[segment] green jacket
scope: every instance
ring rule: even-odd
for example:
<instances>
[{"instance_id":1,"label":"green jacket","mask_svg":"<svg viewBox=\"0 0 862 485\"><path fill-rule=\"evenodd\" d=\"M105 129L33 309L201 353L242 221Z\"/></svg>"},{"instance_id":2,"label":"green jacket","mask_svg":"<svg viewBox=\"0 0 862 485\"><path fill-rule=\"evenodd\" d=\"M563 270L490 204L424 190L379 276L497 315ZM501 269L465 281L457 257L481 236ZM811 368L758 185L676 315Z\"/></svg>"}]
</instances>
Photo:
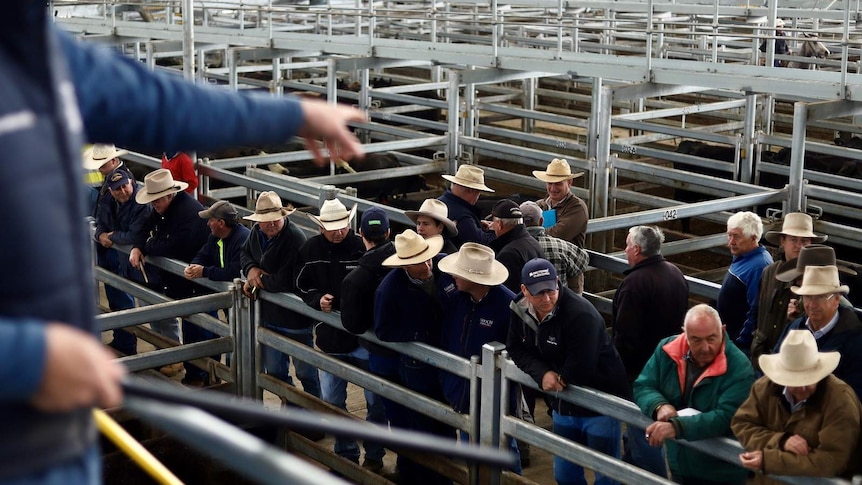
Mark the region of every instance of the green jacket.
<instances>
[{"instance_id":1,"label":"green jacket","mask_svg":"<svg viewBox=\"0 0 862 485\"><path fill-rule=\"evenodd\" d=\"M753 369L747 357L734 345L726 345L696 381L690 396L690 402L683 402L683 387L685 380L686 355L689 349L684 334L662 340L634 384L634 400L645 414L654 419L657 408L664 404L671 404L678 410L685 408L694 408L702 413L692 416L670 418L678 438L691 441L715 437L733 437L730 428L731 419L743 401L747 398L754 379ZM675 476L696 478L727 482L744 482L747 472L742 468L696 451L670 440L666 442L669 466ZM723 340L728 341L726 332Z\"/></svg>"}]
</instances>

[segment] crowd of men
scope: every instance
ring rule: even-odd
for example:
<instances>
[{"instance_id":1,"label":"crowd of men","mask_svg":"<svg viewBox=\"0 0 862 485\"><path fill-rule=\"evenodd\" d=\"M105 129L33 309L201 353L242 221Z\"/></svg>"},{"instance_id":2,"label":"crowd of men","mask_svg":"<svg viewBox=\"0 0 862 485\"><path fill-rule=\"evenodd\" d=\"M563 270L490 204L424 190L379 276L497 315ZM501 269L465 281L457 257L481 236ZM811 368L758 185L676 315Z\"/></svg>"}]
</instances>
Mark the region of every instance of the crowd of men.
<instances>
[{"instance_id":1,"label":"crowd of men","mask_svg":"<svg viewBox=\"0 0 862 485\"><path fill-rule=\"evenodd\" d=\"M664 232L656 226L631 226L624 250L629 267L614 294L610 324L583 295L589 256L584 248L587 207L570 189L575 175L565 160L555 159L533 175L547 184L547 199L519 204L501 198L484 219L476 206L481 192L491 193L480 168L463 164L455 175L444 176L452 185L439 199L426 199L418 211L406 211L416 227L393 236L386 212L375 207L362 213L356 234L356 206L348 208L336 196L307 216L320 230L308 238L293 221L296 212L273 192L261 192L247 230L230 203L221 201L206 210L183 191L188 186L163 169L149 174L140 188L116 160L98 197L96 238L100 265L132 279L152 281L169 296L181 299L205 290L191 281L198 278L226 281L243 276L245 295L255 299L259 291L296 293L311 308L326 313L340 311L344 330L262 301L261 326L450 406L456 413L470 412L469 382L430 365L358 337L370 331L383 342L421 342L469 359L487 342L505 342L513 362L536 381L536 389L514 387L508 399L510 413L532 421L537 396L546 400L556 434L678 482L691 484L744 483L750 470L767 482L765 474L849 475L857 446L825 443L818 426L855 442L859 435L859 393L862 388L862 324L845 296L850 290L839 282L839 272L847 272L805 213L787 213L780 228L764 233L760 216L739 211L727 220L728 247L733 258L714 306L690 303L688 282L678 267L663 257ZM559 398L569 384L591 388L634 402L653 422L644 429L620 421ZM368 422L458 438L454 430L411 408L365 391ZM294 359L295 374L306 392L346 410L347 380ZM747 450L731 464L675 442L735 435ZM402 482L452 483L439 473L399 456L396 479ZM265 346L262 357L262 370L291 384L289 356ZM148 254L190 261L183 278L166 272L149 272L143 263ZM584 468L557 456L553 465L558 484L584 484ZM363 468L383 473L384 447L365 442ZM356 440L337 438L334 453L359 465L363 452ZM110 345L122 353L135 354L134 336L119 329ZM113 288L106 291L111 310L132 308L131 297ZM203 341L213 334L183 321L183 342ZM210 379L206 371L187 364L185 383L196 386ZM785 430L803 408L815 414L792 436ZM826 452L829 467L806 466L799 457ZM130 244L133 248L127 262L116 256L111 244ZM511 439L510 447L529 465L528 447ZM815 365L820 351L829 353L828 372ZM160 333L179 339L177 331L154 325ZM614 484L614 479L596 473L596 484ZM806 378L782 380L784 372L806 374ZM99 153L123 154L112 147L96 146ZM800 342L804 333L805 350L786 350ZM775 261L761 239L777 248Z\"/></svg>"}]
</instances>

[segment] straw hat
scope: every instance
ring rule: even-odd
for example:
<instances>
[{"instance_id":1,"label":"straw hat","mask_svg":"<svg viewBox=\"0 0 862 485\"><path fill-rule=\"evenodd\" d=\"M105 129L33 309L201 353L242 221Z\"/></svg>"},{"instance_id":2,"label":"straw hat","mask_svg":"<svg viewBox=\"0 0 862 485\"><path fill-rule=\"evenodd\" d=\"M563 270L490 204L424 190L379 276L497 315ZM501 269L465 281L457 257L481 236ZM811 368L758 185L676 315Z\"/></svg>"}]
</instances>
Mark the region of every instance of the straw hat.
<instances>
[{"instance_id":1,"label":"straw hat","mask_svg":"<svg viewBox=\"0 0 862 485\"><path fill-rule=\"evenodd\" d=\"M83 165L86 170L96 170L109 161L120 156L129 153L125 150L118 149L112 144L95 144L83 150Z\"/></svg>"},{"instance_id":2,"label":"straw hat","mask_svg":"<svg viewBox=\"0 0 862 485\"><path fill-rule=\"evenodd\" d=\"M348 211L341 201L337 199L330 199L325 201L320 209L320 215L316 216L311 214L306 214L309 218L322 228L329 231L334 231L347 227L356 214L357 206L356 204Z\"/></svg>"},{"instance_id":3,"label":"straw hat","mask_svg":"<svg viewBox=\"0 0 862 485\"><path fill-rule=\"evenodd\" d=\"M147 174L144 180L144 187L137 192L135 199L138 204L146 204L167 195L183 191L188 187L187 183L179 181L174 181L171 172L167 169L159 169Z\"/></svg>"},{"instance_id":4,"label":"straw hat","mask_svg":"<svg viewBox=\"0 0 862 485\"><path fill-rule=\"evenodd\" d=\"M567 160L556 158L550 162L545 171L533 171L532 174L540 180L549 183L554 183L562 181L569 180L582 176L583 172L573 174Z\"/></svg>"},{"instance_id":5,"label":"straw hat","mask_svg":"<svg viewBox=\"0 0 862 485\"><path fill-rule=\"evenodd\" d=\"M258 222L272 222L292 214L295 210L289 203L287 207L282 207L282 202L280 198L275 192L270 191L266 191L259 194L256 204L255 212L248 216L244 216L243 219Z\"/></svg>"},{"instance_id":6,"label":"straw hat","mask_svg":"<svg viewBox=\"0 0 862 485\"><path fill-rule=\"evenodd\" d=\"M829 293L849 293L849 287L846 285L841 285L839 280L837 266L809 266L805 268L803 276L803 283L801 287L795 286L791 286L791 291L798 295L823 295Z\"/></svg>"},{"instance_id":7,"label":"straw hat","mask_svg":"<svg viewBox=\"0 0 862 485\"><path fill-rule=\"evenodd\" d=\"M442 177L451 182L465 187L487 192L495 192L494 190L486 186L484 182L484 171L478 167L470 165L460 165L455 176L443 174Z\"/></svg>"},{"instance_id":8,"label":"straw hat","mask_svg":"<svg viewBox=\"0 0 862 485\"><path fill-rule=\"evenodd\" d=\"M815 384L831 374L838 366L840 359L840 352L819 352L816 341L812 333L807 330L790 330L782 343L778 354L769 355L765 354L759 357L759 365L764 374L773 382L781 386L800 387Z\"/></svg>"},{"instance_id":9,"label":"straw hat","mask_svg":"<svg viewBox=\"0 0 862 485\"><path fill-rule=\"evenodd\" d=\"M765 240L773 245L780 246L781 235L811 238L813 243L820 243L825 242L828 236L824 235L817 235L813 233L813 219L808 214L795 212L786 214L780 231L768 231L765 235Z\"/></svg>"},{"instance_id":10,"label":"straw hat","mask_svg":"<svg viewBox=\"0 0 862 485\"><path fill-rule=\"evenodd\" d=\"M778 268L776 274L776 279L783 282L791 282L803 275L806 267L811 266L830 266L835 265L840 272L856 276L857 272L851 269L837 264L835 253L833 248L825 245L816 244L812 244L801 249L798 257L782 263Z\"/></svg>"},{"instance_id":11,"label":"straw hat","mask_svg":"<svg viewBox=\"0 0 862 485\"><path fill-rule=\"evenodd\" d=\"M382 265L386 267L400 267L407 266L424 262L439 254L443 246L444 242L443 238L438 235L425 239L412 230L408 229L396 236L394 243L396 253L383 261Z\"/></svg>"},{"instance_id":12,"label":"straw hat","mask_svg":"<svg viewBox=\"0 0 862 485\"><path fill-rule=\"evenodd\" d=\"M448 219L448 209L444 202L437 199L426 199L422 204L418 211L405 211L405 215L416 224L418 216L425 216L435 220L443 224L447 236L453 237L458 235L458 231L454 222Z\"/></svg>"},{"instance_id":13,"label":"straw hat","mask_svg":"<svg viewBox=\"0 0 862 485\"><path fill-rule=\"evenodd\" d=\"M507 268L501 263L495 260L495 253L491 248L474 242L468 242L463 244L458 252L444 257L438 264L440 270L448 274L459 277L480 285L495 286L504 283L509 275Z\"/></svg>"}]
</instances>

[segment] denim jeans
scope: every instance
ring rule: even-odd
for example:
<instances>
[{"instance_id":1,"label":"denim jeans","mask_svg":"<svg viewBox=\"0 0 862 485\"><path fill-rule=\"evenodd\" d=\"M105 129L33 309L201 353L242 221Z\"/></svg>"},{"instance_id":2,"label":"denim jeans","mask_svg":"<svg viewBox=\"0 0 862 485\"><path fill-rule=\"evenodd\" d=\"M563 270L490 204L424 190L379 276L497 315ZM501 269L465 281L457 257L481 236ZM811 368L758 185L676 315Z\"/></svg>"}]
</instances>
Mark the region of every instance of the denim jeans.
<instances>
[{"instance_id":1,"label":"denim jeans","mask_svg":"<svg viewBox=\"0 0 862 485\"><path fill-rule=\"evenodd\" d=\"M631 425L627 426L625 445L625 461L661 477L667 478L667 468L665 458L664 446L654 447L650 445L645 436L645 430Z\"/></svg>"},{"instance_id":2,"label":"denim jeans","mask_svg":"<svg viewBox=\"0 0 862 485\"><path fill-rule=\"evenodd\" d=\"M268 374L281 380L291 385L295 385L289 371L291 357L267 346L262 346L263 371ZM293 362L297 376L301 383L304 391L318 398L321 397L320 379L317 368L300 360L294 358ZM313 348L313 330L311 326L301 329L287 329L262 322L262 327L288 337L298 342Z\"/></svg>"},{"instance_id":3,"label":"denim jeans","mask_svg":"<svg viewBox=\"0 0 862 485\"><path fill-rule=\"evenodd\" d=\"M4 485L100 485L102 481L102 466L99 446L93 445L81 455L24 476L0 481Z\"/></svg>"},{"instance_id":4,"label":"denim jeans","mask_svg":"<svg viewBox=\"0 0 862 485\"><path fill-rule=\"evenodd\" d=\"M132 296L127 293L105 283L105 293L110 311L119 311L135 308L135 302ZM136 354L137 339L132 333L122 329L113 330L113 340L110 345L126 355L132 355ZM111 272L122 276L123 272L121 266L121 257L117 250L113 249L106 249L102 248L97 251L97 261L99 266Z\"/></svg>"},{"instance_id":5,"label":"denim jeans","mask_svg":"<svg viewBox=\"0 0 862 485\"><path fill-rule=\"evenodd\" d=\"M577 416L565 416L553 411L553 429L554 433L595 450L616 458L620 458L621 427L619 421L610 417L602 416L581 417ZM586 485L583 468L581 466L555 456L554 461L554 473L555 479L559 485ZM596 472L595 485L615 485L617 482Z\"/></svg>"},{"instance_id":6,"label":"denim jeans","mask_svg":"<svg viewBox=\"0 0 862 485\"><path fill-rule=\"evenodd\" d=\"M325 371L320 371L320 379L323 401L346 410L347 388L347 381ZM388 426L382 399L370 391L364 390L367 407L366 421L381 425ZM369 372L369 354L366 348L359 347L350 353L328 354L333 357ZM356 439L336 437L334 451L339 456L358 463L360 452ZM371 460L382 461L385 451L384 447L378 443L364 442L365 460Z\"/></svg>"}]
</instances>

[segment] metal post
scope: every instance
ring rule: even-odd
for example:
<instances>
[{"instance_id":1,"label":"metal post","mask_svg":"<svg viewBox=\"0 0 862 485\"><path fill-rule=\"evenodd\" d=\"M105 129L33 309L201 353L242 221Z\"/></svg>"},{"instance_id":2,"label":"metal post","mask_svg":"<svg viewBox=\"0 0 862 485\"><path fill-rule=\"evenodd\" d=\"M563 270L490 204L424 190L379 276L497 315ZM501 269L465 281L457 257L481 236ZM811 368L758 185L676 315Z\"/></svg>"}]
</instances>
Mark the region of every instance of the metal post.
<instances>
[{"instance_id":1,"label":"metal post","mask_svg":"<svg viewBox=\"0 0 862 485\"><path fill-rule=\"evenodd\" d=\"M460 75L456 70L448 70L449 82L448 113L448 134L449 136L447 146L448 168L450 174L456 174L460 150L458 137L459 135L460 103L459 91Z\"/></svg>"},{"instance_id":2,"label":"metal post","mask_svg":"<svg viewBox=\"0 0 862 485\"><path fill-rule=\"evenodd\" d=\"M252 351L246 355L246 360L243 364L245 371L251 375L250 380L251 384L247 384L251 389L251 395L258 400L263 400L263 389L258 381L259 374L263 372L262 365L263 360L262 355L262 348L257 339L256 332L260 325L260 298L253 301L249 306L249 320L247 326L250 345L246 348Z\"/></svg>"},{"instance_id":3,"label":"metal post","mask_svg":"<svg viewBox=\"0 0 862 485\"><path fill-rule=\"evenodd\" d=\"M335 199L340 190L337 187L332 185L325 185L321 186L318 200L319 200L318 209L322 206L325 201Z\"/></svg>"},{"instance_id":4,"label":"metal post","mask_svg":"<svg viewBox=\"0 0 862 485\"><path fill-rule=\"evenodd\" d=\"M190 81L194 81L195 52L194 43L194 17L193 0L183 0L182 6L183 10L183 59L184 57L183 70L184 78Z\"/></svg>"},{"instance_id":5,"label":"metal post","mask_svg":"<svg viewBox=\"0 0 862 485\"><path fill-rule=\"evenodd\" d=\"M332 58L328 60L327 71L327 100L329 104L334 106L337 102L337 72L336 59ZM336 168L334 163L333 154L329 154L330 164L330 175L335 175Z\"/></svg>"},{"instance_id":6,"label":"metal post","mask_svg":"<svg viewBox=\"0 0 862 485\"><path fill-rule=\"evenodd\" d=\"M523 105L525 110L534 111L536 108L536 96L537 78L531 77L522 81L524 91L523 100ZM535 120L531 118L522 118L522 130L527 133L534 133Z\"/></svg>"},{"instance_id":7,"label":"metal post","mask_svg":"<svg viewBox=\"0 0 862 485\"><path fill-rule=\"evenodd\" d=\"M482 391L480 422L480 444L497 447L501 447L501 420L502 420L500 403L503 398L501 392L501 368L497 365L497 361L506 346L498 342L493 342L482 346L482 364L480 372ZM480 471L480 483L494 485L499 485L501 481L501 470L482 467Z\"/></svg>"},{"instance_id":8,"label":"metal post","mask_svg":"<svg viewBox=\"0 0 862 485\"><path fill-rule=\"evenodd\" d=\"M234 279L232 312L229 313L231 332L234 338L234 350L231 362L231 373L236 377L236 393L241 396L251 398L256 397L255 346L256 340L253 311L253 307L248 299L244 297L241 290L243 283L240 278Z\"/></svg>"},{"instance_id":9,"label":"metal post","mask_svg":"<svg viewBox=\"0 0 862 485\"><path fill-rule=\"evenodd\" d=\"M746 94L746 100L742 147L744 151L743 158L743 163L741 173L741 181L749 183L755 179L755 149L754 142L756 134L756 128L757 104L758 94Z\"/></svg>"},{"instance_id":10,"label":"metal post","mask_svg":"<svg viewBox=\"0 0 862 485\"><path fill-rule=\"evenodd\" d=\"M805 212L806 209L804 201L803 186L803 178L806 129L807 131L808 104L802 101L794 103L793 126L791 146L791 154L789 178L788 203L788 210L795 211Z\"/></svg>"}]
</instances>

